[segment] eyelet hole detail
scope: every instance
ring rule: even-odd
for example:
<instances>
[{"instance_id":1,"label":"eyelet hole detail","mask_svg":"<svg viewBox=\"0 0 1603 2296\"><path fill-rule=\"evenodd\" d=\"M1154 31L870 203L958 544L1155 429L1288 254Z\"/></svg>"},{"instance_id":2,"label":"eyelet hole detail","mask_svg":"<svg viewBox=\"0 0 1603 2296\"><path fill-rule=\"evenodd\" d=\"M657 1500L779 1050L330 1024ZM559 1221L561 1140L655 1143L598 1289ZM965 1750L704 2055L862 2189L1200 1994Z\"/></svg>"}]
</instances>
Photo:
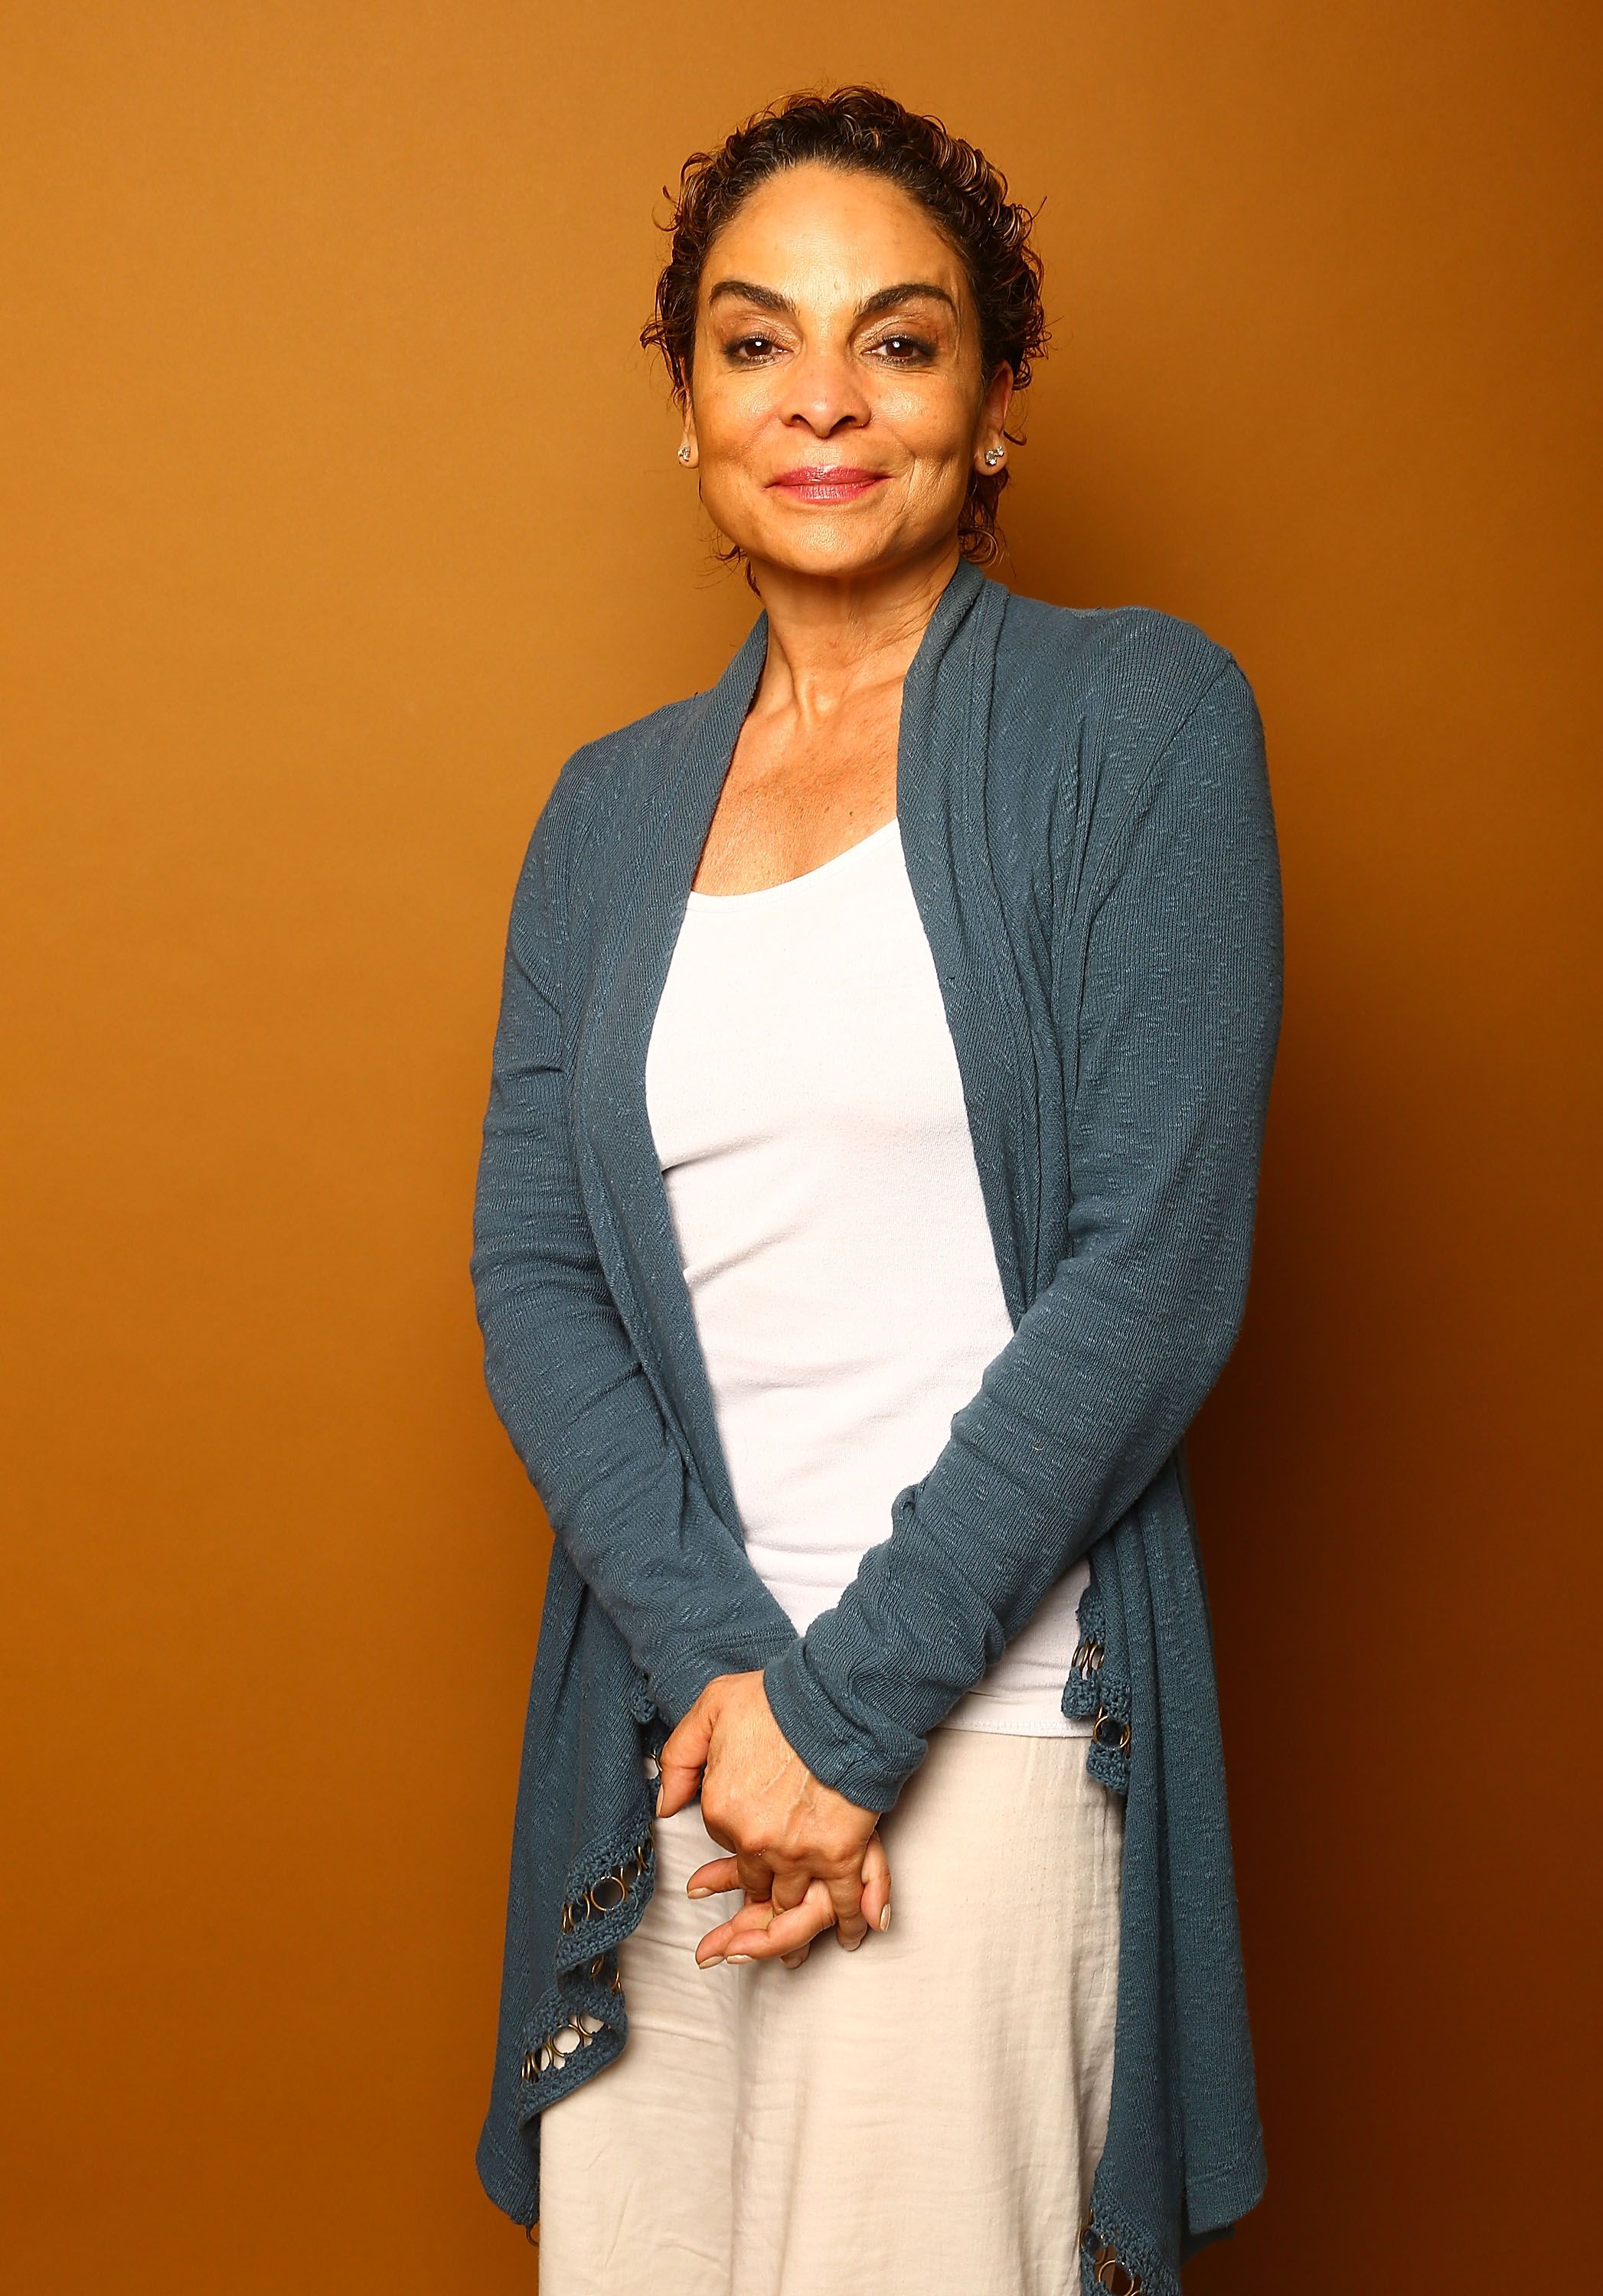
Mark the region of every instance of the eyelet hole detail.
<instances>
[{"instance_id":1,"label":"eyelet hole detail","mask_svg":"<svg viewBox=\"0 0 1603 2296\"><path fill-rule=\"evenodd\" d=\"M520 2068L522 2079L532 2080L563 2062L581 2047L588 2046L596 2035L604 2029L604 2021L592 2013L581 2011L542 2038L540 2042L524 2053Z\"/></svg>"},{"instance_id":2,"label":"eyelet hole detail","mask_svg":"<svg viewBox=\"0 0 1603 2296\"><path fill-rule=\"evenodd\" d=\"M1130 1724L1115 1717L1105 1707L1099 1705L1093 1719L1090 1734L1097 1746L1128 1754L1131 1741Z\"/></svg>"},{"instance_id":3,"label":"eyelet hole detail","mask_svg":"<svg viewBox=\"0 0 1603 2296\"><path fill-rule=\"evenodd\" d=\"M1109 2296L1142 2296L1143 2284L1141 2276L1122 2259L1113 2243L1102 2242L1096 2246L1092 2259L1094 2281L1098 2287L1107 2292ZM1089 2210L1081 2228L1081 2243L1095 2238Z\"/></svg>"}]
</instances>

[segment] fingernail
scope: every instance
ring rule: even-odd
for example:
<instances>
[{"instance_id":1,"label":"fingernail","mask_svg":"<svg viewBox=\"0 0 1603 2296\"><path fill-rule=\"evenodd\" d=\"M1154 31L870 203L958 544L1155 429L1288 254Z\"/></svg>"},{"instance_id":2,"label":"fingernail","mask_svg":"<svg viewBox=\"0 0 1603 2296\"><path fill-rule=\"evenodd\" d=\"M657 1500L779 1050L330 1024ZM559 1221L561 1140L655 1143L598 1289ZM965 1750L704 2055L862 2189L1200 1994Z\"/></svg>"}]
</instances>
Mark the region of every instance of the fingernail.
<instances>
[{"instance_id":1,"label":"fingernail","mask_svg":"<svg viewBox=\"0 0 1603 2296\"><path fill-rule=\"evenodd\" d=\"M752 1960L753 1956L748 1954L737 1952L727 1955L721 1957L731 1964L743 1963L747 1963Z\"/></svg>"},{"instance_id":2,"label":"fingernail","mask_svg":"<svg viewBox=\"0 0 1603 2296\"><path fill-rule=\"evenodd\" d=\"M710 1888L704 1885L687 1885L687 1895L693 1898L704 1898L713 1894Z\"/></svg>"},{"instance_id":3,"label":"fingernail","mask_svg":"<svg viewBox=\"0 0 1603 2296\"><path fill-rule=\"evenodd\" d=\"M854 1951L859 1948L867 1931L854 1938L849 1939L843 1936L842 1942L845 1949L849 1951Z\"/></svg>"},{"instance_id":4,"label":"fingernail","mask_svg":"<svg viewBox=\"0 0 1603 2296\"><path fill-rule=\"evenodd\" d=\"M785 1966L792 1968L801 1965L806 1956L802 1949L780 1956Z\"/></svg>"},{"instance_id":5,"label":"fingernail","mask_svg":"<svg viewBox=\"0 0 1603 2296\"><path fill-rule=\"evenodd\" d=\"M882 1931L888 1930L891 1923L891 1908L888 1902L882 1911L879 1920L879 1927Z\"/></svg>"},{"instance_id":6,"label":"fingernail","mask_svg":"<svg viewBox=\"0 0 1603 2296\"><path fill-rule=\"evenodd\" d=\"M655 1801L655 1814L662 1815L665 1792L665 1785L659 1787Z\"/></svg>"},{"instance_id":7,"label":"fingernail","mask_svg":"<svg viewBox=\"0 0 1603 2296\"><path fill-rule=\"evenodd\" d=\"M727 1956L720 1955L714 1955L698 1962L698 1966L703 1969L709 1969L720 1964Z\"/></svg>"}]
</instances>

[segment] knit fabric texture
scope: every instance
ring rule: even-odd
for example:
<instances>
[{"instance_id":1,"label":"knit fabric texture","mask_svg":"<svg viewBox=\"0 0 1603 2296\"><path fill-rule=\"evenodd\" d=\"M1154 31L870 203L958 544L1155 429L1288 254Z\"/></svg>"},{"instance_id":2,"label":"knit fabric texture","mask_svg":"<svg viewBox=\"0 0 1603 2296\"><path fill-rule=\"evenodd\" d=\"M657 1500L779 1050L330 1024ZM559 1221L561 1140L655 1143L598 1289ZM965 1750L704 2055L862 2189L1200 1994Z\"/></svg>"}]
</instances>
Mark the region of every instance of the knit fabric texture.
<instances>
[{"instance_id":1,"label":"knit fabric texture","mask_svg":"<svg viewBox=\"0 0 1603 2296\"><path fill-rule=\"evenodd\" d=\"M1087 1768L1126 1805L1114 2073L1108 2130L1081 2247L1082 2285L1178 2296L1180 2265L1256 2203L1264 2181L1209 1621L1183 1437L1235 1345L1245 1304L1262 1137L1281 1019L1281 881L1260 716L1236 659L1189 621L1146 607L1070 611L1015 595L964 562L943 591L903 686L896 803L908 870L944 996L1012 1330L925 1478L889 1497L886 1532L841 1599L799 1636L748 1560L645 1102L645 1049L690 883L767 652L762 617L713 689L580 748L565 764L532 832L514 895L475 1204L472 1271L490 1393L555 1534L530 1693L514 1821L497 2046L476 2166L489 2198L525 2226L538 2218L539 2113L625 2046L629 2022L616 1954L654 1890L649 1758L715 1675L760 1668L777 1725L816 1775L868 1808L891 1808L939 1723L1082 1554L1091 1569L1064 1711L1096 1717Z\"/></svg>"}]
</instances>

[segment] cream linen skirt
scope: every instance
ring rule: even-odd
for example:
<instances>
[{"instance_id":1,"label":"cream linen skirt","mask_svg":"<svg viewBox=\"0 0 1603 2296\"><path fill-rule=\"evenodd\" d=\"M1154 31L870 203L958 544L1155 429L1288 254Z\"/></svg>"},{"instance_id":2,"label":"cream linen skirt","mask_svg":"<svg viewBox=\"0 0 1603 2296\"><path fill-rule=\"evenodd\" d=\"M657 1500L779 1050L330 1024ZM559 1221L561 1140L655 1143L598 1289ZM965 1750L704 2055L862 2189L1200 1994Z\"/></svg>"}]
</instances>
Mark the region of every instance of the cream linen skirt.
<instances>
[{"instance_id":1,"label":"cream linen skirt","mask_svg":"<svg viewBox=\"0 0 1603 2296\"><path fill-rule=\"evenodd\" d=\"M1085 1775L1085 1736L1033 1737L942 1726L880 1828L891 1866L892 1924L848 1953L827 1930L793 1971L776 1960L697 1968L695 1944L741 1903L737 1893L688 1899L686 1877L723 1849L705 1831L698 1802L654 1822L658 1880L642 1921L620 1948L629 2028L621 2054L544 2112L540 2134L539 2296L1079 2296L1078 2225L1106 2135L1114 2048L1123 1812L1119 1798Z\"/></svg>"}]
</instances>

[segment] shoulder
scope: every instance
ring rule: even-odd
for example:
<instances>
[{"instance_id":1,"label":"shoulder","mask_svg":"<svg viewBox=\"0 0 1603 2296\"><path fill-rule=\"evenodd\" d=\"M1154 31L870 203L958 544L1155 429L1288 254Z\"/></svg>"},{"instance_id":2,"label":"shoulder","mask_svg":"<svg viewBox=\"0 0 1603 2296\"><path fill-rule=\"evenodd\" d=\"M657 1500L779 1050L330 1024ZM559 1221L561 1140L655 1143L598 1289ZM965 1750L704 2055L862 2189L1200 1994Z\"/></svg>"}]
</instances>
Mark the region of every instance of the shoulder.
<instances>
[{"instance_id":1,"label":"shoulder","mask_svg":"<svg viewBox=\"0 0 1603 2296\"><path fill-rule=\"evenodd\" d=\"M560 767L544 809L578 825L635 801L642 786L660 779L666 757L690 725L707 697L700 694L664 704L622 726L589 739L570 754Z\"/></svg>"},{"instance_id":2,"label":"shoulder","mask_svg":"<svg viewBox=\"0 0 1603 2296\"><path fill-rule=\"evenodd\" d=\"M538 879L567 906L609 852L627 842L654 789L660 787L673 752L708 697L699 694L666 703L632 721L582 742L563 759L534 821L526 849L521 884Z\"/></svg>"},{"instance_id":3,"label":"shoulder","mask_svg":"<svg viewBox=\"0 0 1603 2296\"><path fill-rule=\"evenodd\" d=\"M1040 808L1046 816L1046 869L1055 908L1082 914L1128 862L1139 824L1147 824L1142 846L1171 853L1189 844L1256 845L1270 817L1262 731L1252 689L1233 652L1193 620L1145 605L1073 610L1009 594L998 644L990 747L1012 803Z\"/></svg>"},{"instance_id":4,"label":"shoulder","mask_svg":"<svg viewBox=\"0 0 1603 2296\"><path fill-rule=\"evenodd\" d=\"M1135 604L1106 608L1068 608L1009 593L998 652L998 681L1008 700L1032 709L1073 714L1127 750L1160 750L1194 706L1220 681L1244 677L1231 652L1192 620L1154 607Z\"/></svg>"},{"instance_id":5,"label":"shoulder","mask_svg":"<svg viewBox=\"0 0 1603 2296\"><path fill-rule=\"evenodd\" d=\"M1229 771L1232 759L1252 777L1262 770L1262 727L1251 686L1233 652L1191 619L1146 605L1074 610L1009 594L998 648L993 713L1004 745L1023 749L1032 771L1045 770L1084 831L1115 821L1161 775Z\"/></svg>"}]
</instances>

